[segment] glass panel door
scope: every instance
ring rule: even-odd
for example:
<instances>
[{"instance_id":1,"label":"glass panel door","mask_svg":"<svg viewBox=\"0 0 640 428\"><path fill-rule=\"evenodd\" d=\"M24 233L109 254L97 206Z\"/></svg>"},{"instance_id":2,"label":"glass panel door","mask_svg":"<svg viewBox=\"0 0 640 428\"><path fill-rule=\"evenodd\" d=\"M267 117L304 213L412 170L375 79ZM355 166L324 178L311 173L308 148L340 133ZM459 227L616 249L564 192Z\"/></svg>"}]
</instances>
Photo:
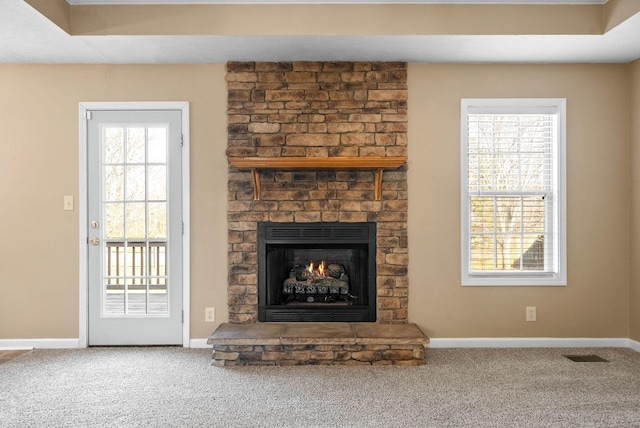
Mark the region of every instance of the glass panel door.
<instances>
[{"instance_id":1,"label":"glass panel door","mask_svg":"<svg viewBox=\"0 0 640 428\"><path fill-rule=\"evenodd\" d=\"M101 111L94 113L89 123L88 175L89 210L89 344L158 344L181 343L182 309L182 278L181 163L181 111Z\"/></svg>"}]
</instances>

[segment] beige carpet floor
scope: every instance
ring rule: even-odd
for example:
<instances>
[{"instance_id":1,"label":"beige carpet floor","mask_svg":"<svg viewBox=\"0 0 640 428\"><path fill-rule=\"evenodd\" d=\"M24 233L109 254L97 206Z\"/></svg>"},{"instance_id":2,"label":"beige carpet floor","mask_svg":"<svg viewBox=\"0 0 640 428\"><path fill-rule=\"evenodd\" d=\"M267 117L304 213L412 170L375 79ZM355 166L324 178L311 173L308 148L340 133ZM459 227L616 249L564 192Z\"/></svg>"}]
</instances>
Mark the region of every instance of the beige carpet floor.
<instances>
[{"instance_id":1,"label":"beige carpet floor","mask_svg":"<svg viewBox=\"0 0 640 428\"><path fill-rule=\"evenodd\" d=\"M422 367L340 367L334 366L219 368L210 366L210 351L165 347L152 348L94 348L75 350L39 350L14 358L0 366L0 427L578 427L640 427L640 354L628 349L428 349L427 365ZM597 363L577 363L564 358L566 354L596 354L610 361Z\"/></svg>"}]
</instances>

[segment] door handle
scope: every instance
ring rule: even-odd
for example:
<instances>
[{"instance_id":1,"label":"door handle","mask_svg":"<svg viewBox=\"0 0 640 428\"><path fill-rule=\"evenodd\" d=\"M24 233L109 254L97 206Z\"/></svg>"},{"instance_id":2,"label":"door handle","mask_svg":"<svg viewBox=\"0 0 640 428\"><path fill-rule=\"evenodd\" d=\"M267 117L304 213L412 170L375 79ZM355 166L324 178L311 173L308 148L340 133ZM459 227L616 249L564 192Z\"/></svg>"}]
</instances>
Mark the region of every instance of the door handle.
<instances>
[{"instance_id":1,"label":"door handle","mask_svg":"<svg viewBox=\"0 0 640 428\"><path fill-rule=\"evenodd\" d=\"M100 242L100 239L96 237L93 237L89 239L89 244L93 246L98 246Z\"/></svg>"}]
</instances>

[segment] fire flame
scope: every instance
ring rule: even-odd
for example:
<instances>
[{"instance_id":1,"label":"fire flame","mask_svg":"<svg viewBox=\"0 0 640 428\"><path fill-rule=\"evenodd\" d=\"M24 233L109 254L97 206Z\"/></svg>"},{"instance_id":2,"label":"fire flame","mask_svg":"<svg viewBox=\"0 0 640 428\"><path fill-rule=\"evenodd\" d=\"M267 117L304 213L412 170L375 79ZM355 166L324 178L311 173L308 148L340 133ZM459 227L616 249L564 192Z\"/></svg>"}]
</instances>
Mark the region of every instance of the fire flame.
<instances>
[{"instance_id":1,"label":"fire flame","mask_svg":"<svg viewBox=\"0 0 640 428\"><path fill-rule=\"evenodd\" d=\"M316 276L323 277L325 276L325 263L323 260L320 265L315 270L314 267L314 263L310 262L308 269L312 276Z\"/></svg>"}]
</instances>

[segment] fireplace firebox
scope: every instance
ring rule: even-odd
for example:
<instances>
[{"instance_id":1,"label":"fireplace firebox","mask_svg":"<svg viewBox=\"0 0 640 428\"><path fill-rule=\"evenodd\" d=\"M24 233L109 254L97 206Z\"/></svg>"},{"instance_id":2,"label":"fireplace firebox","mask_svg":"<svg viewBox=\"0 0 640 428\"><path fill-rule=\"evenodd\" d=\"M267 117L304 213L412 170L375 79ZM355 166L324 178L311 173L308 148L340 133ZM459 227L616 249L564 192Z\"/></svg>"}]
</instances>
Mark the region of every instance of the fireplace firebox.
<instances>
[{"instance_id":1,"label":"fireplace firebox","mask_svg":"<svg viewBox=\"0 0 640 428\"><path fill-rule=\"evenodd\" d=\"M262 222L258 224L258 320L264 322L376 322L376 223L284 223Z\"/></svg>"}]
</instances>

